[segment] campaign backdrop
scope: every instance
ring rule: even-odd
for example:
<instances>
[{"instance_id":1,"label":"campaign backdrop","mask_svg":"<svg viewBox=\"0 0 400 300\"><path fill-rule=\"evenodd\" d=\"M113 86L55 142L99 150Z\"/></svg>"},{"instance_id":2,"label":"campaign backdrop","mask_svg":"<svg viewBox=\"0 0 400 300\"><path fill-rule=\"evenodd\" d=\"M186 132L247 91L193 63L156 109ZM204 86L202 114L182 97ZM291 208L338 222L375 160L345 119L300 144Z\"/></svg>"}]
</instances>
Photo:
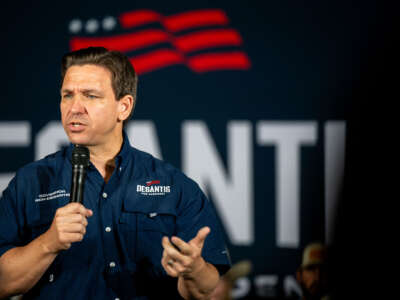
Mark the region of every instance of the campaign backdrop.
<instances>
[{"instance_id":1,"label":"campaign backdrop","mask_svg":"<svg viewBox=\"0 0 400 300\"><path fill-rule=\"evenodd\" d=\"M295 272L300 263L302 250L308 243L315 241L331 243L333 229L332 222L344 167L346 143L346 115L351 99L346 91L358 77L361 55L368 45L375 12L373 3L299 1L110 1L58 1L25 2L15 1L4 10L1 22L2 40L0 135L0 189L4 189L17 169L65 146L68 141L60 123L60 61L63 53L89 46L101 46L126 53L139 75L137 103L133 116L126 129L133 145L175 165L198 183L213 203L224 231L233 264L247 259L252 262L252 272L237 282L234 292L235 299L255 295L263 298L271 298L281 295L287 296L300 293L295 280Z\"/></svg>"}]
</instances>

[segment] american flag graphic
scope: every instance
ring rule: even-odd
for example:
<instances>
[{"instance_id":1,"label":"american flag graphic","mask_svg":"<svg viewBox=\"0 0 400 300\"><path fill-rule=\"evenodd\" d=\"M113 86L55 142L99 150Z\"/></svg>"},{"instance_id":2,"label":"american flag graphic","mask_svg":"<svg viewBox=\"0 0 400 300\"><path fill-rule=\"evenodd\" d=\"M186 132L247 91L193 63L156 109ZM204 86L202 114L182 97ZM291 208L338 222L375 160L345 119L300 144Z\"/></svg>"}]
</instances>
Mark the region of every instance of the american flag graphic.
<instances>
[{"instance_id":1,"label":"american flag graphic","mask_svg":"<svg viewBox=\"0 0 400 300\"><path fill-rule=\"evenodd\" d=\"M160 180L150 180L152 181L148 181L146 182L146 186L150 186L156 184L160 184Z\"/></svg>"},{"instance_id":2,"label":"american flag graphic","mask_svg":"<svg viewBox=\"0 0 400 300\"><path fill-rule=\"evenodd\" d=\"M81 33L82 23L79 19L70 22L70 32L74 34L70 39L70 47L71 51L92 46L101 46L111 50L117 50L126 54L130 59L138 74L145 74L167 66L180 65L186 66L195 73L201 73L220 70L247 70L252 66L249 58L242 48L243 40L239 32L229 27L229 20L225 12L219 9L201 9L165 16L153 10L138 10L122 13L118 18L108 17L102 21L104 32L99 32L99 22L93 19L86 21L86 33Z\"/></svg>"}]
</instances>

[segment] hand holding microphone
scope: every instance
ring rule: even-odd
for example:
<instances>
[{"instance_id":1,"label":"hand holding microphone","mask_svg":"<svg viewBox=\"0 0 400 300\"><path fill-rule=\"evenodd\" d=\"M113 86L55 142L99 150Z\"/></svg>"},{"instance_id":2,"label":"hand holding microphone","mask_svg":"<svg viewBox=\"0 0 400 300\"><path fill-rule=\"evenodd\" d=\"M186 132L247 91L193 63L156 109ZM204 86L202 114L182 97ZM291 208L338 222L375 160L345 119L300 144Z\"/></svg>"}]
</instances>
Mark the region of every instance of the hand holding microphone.
<instances>
[{"instance_id":1,"label":"hand holding microphone","mask_svg":"<svg viewBox=\"0 0 400 300\"><path fill-rule=\"evenodd\" d=\"M81 203L70 203L65 206L57 209L52 223L48 231L44 234L46 237L46 250L53 253L57 253L62 250L66 250L70 248L72 243L82 241L86 232L86 227L88 224L87 218L92 216L93 214L92 210L85 208Z\"/></svg>"},{"instance_id":2,"label":"hand holding microphone","mask_svg":"<svg viewBox=\"0 0 400 300\"><path fill-rule=\"evenodd\" d=\"M44 235L46 241L45 246L49 252L56 253L70 248L72 243L82 241L86 232L86 227L88 224L87 218L92 216L93 214L92 210L86 209L83 205L84 185L86 177L86 169L89 165L89 150L83 146L76 145L73 150L71 159L72 167L72 173L70 197L70 203L63 207L57 209L52 223L49 229Z\"/></svg>"}]
</instances>

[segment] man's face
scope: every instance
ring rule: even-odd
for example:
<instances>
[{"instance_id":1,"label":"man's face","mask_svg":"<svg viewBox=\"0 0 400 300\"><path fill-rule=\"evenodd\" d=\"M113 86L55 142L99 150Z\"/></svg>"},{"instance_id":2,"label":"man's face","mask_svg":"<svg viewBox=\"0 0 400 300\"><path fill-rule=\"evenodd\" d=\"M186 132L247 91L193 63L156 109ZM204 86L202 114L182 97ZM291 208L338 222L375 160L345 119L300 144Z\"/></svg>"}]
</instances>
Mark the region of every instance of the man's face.
<instances>
[{"instance_id":1,"label":"man's face","mask_svg":"<svg viewBox=\"0 0 400 300\"><path fill-rule=\"evenodd\" d=\"M116 100L111 83L111 72L101 66L89 65L71 66L67 71L65 75L61 90L61 101L60 106L62 122L64 129L68 136L71 143L89 146L104 146L115 141L121 135L122 123L118 118L121 108L121 102Z\"/></svg>"},{"instance_id":2,"label":"man's face","mask_svg":"<svg viewBox=\"0 0 400 300\"><path fill-rule=\"evenodd\" d=\"M302 288L306 300L307 299L320 299L326 293L327 289L327 284L326 271L324 265L310 265L312 266L305 267L298 271L297 278Z\"/></svg>"}]
</instances>

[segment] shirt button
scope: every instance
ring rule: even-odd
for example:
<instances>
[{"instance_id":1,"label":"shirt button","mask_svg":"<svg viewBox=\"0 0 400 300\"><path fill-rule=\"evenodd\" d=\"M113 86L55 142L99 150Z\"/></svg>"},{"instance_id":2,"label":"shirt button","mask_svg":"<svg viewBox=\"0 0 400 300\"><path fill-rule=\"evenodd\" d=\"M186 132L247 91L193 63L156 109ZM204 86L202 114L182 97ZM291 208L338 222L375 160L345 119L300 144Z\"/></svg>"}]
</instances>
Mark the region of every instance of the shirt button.
<instances>
[{"instance_id":1,"label":"shirt button","mask_svg":"<svg viewBox=\"0 0 400 300\"><path fill-rule=\"evenodd\" d=\"M115 298L115 300L121 300L119 298Z\"/></svg>"},{"instance_id":2,"label":"shirt button","mask_svg":"<svg viewBox=\"0 0 400 300\"><path fill-rule=\"evenodd\" d=\"M102 196L103 198L107 198L108 194L107 196L107 193L103 192Z\"/></svg>"},{"instance_id":3,"label":"shirt button","mask_svg":"<svg viewBox=\"0 0 400 300\"><path fill-rule=\"evenodd\" d=\"M54 274L50 274L49 278L49 282L53 282L54 280Z\"/></svg>"},{"instance_id":4,"label":"shirt button","mask_svg":"<svg viewBox=\"0 0 400 300\"><path fill-rule=\"evenodd\" d=\"M119 171L121 172L122 171L122 167L119 167Z\"/></svg>"},{"instance_id":5,"label":"shirt button","mask_svg":"<svg viewBox=\"0 0 400 300\"><path fill-rule=\"evenodd\" d=\"M111 227L106 227L105 230L106 232L110 232L111 231Z\"/></svg>"},{"instance_id":6,"label":"shirt button","mask_svg":"<svg viewBox=\"0 0 400 300\"><path fill-rule=\"evenodd\" d=\"M111 268L115 267L116 266L115 262L110 262L109 265Z\"/></svg>"}]
</instances>

